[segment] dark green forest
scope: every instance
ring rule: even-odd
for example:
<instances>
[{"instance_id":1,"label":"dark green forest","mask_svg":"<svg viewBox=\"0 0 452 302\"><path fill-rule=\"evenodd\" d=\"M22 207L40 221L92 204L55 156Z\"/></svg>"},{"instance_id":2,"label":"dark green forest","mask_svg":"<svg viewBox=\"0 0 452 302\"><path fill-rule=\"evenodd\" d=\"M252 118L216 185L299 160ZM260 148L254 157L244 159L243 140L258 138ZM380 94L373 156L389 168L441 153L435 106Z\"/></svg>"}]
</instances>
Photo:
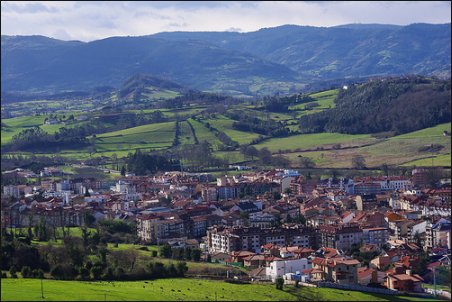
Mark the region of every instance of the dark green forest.
<instances>
[{"instance_id":1,"label":"dark green forest","mask_svg":"<svg viewBox=\"0 0 452 302\"><path fill-rule=\"evenodd\" d=\"M318 113L301 117L300 122L300 129L302 133L335 132L351 134L365 133L392 132L396 135L418 130L451 121L450 101L451 95L451 86L449 81L417 76L412 77L377 79L363 84L351 86L347 89L341 89L336 100L336 108Z\"/></svg>"}]
</instances>

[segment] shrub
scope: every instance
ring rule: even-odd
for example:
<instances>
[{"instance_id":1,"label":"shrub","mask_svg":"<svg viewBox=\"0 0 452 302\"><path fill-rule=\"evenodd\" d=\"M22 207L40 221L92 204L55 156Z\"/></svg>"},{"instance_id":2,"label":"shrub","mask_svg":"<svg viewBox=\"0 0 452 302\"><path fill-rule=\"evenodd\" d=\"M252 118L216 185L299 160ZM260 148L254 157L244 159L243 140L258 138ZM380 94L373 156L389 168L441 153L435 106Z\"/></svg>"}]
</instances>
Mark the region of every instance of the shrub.
<instances>
[{"instance_id":1,"label":"shrub","mask_svg":"<svg viewBox=\"0 0 452 302\"><path fill-rule=\"evenodd\" d=\"M276 280L276 289L283 290L284 283L284 279L280 277L279 276Z\"/></svg>"},{"instance_id":2,"label":"shrub","mask_svg":"<svg viewBox=\"0 0 452 302\"><path fill-rule=\"evenodd\" d=\"M21 273L23 278L27 278L30 277L31 271L30 267L26 266L25 266L23 267L22 268Z\"/></svg>"},{"instance_id":3,"label":"shrub","mask_svg":"<svg viewBox=\"0 0 452 302\"><path fill-rule=\"evenodd\" d=\"M31 276L33 278L40 278L38 279L44 278L44 271L41 269L34 269L33 271L32 269Z\"/></svg>"}]
</instances>

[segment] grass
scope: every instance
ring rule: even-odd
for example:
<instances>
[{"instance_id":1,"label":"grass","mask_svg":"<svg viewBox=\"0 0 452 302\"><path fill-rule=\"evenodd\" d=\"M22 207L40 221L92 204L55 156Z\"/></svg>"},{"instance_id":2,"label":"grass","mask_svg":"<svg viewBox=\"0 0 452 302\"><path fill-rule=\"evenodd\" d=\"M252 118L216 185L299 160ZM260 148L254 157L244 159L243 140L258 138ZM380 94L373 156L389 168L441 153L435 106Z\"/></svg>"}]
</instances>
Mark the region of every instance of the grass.
<instances>
[{"instance_id":1,"label":"grass","mask_svg":"<svg viewBox=\"0 0 452 302\"><path fill-rule=\"evenodd\" d=\"M435 156L433 156L433 161L432 158L427 158L410 161L406 163L402 164L402 166L414 166L414 165L419 167L422 166L433 166L431 165L438 166L451 166L451 155L452 154L448 153L446 154Z\"/></svg>"},{"instance_id":2,"label":"grass","mask_svg":"<svg viewBox=\"0 0 452 302\"><path fill-rule=\"evenodd\" d=\"M311 300L322 301L430 301L426 299L404 296L387 296L351 291L344 291L326 288L314 288L304 287L297 289L291 286L285 286L283 290L277 290L273 284L232 284L221 281L204 280L184 278L151 280L147 281L113 282L62 281L43 279L43 293L45 298L41 299L41 281L36 279L9 279L2 279L1 286L1 301L8 301L96 301L102 300L117 301L178 301L182 300L189 301L295 301Z\"/></svg>"},{"instance_id":3,"label":"grass","mask_svg":"<svg viewBox=\"0 0 452 302\"><path fill-rule=\"evenodd\" d=\"M450 292L451 290L449 286L443 285L438 285L437 283L436 288L438 290L443 290L448 291ZM422 287L425 288L435 289L435 288L434 284L424 283L423 282Z\"/></svg>"},{"instance_id":4,"label":"grass","mask_svg":"<svg viewBox=\"0 0 452 302\"><path fill-rule=\"evenodd\" d=\"M372 142L376 144L351 149L333 150L322 150L306 152L287 153L283 155L291 160L293 164L297 165L299 156L311 158L319 168L346 168L351 167L352 158L358 154L364 156L367 167L376 167L386 164L390 165L417 166L431 166L433 157L433 164L439 166L451 166L451 144L450 137L446 137L442 135L444 130L450 131L451 123L447 123L386 139L377 140L370 137L367 142L365 138L355 139L348 141L339 142L340 138L346 138L340 134L339 137L330 139L324 133L320 134L310 134L312 140L304 141L303 149L308 141L317 141L319 146L325 147L325 142L329 143L333 141L340 143L342 147ZM420 152L418 148L431 144L439 144L445 147L441 150L433 154L428 152ZM273 139L255 146L271 146L273 151L275 145L280 144L282 150L287 149L284 144L284 139Z\"/></svg>"},{"instance_id":5,"label":"grass","mask_svg":"<svg viewBox=\"0 0 452 302\"><path fill-rule=\"evenodd\" d=\"M181 145L188 144L195 144L195 140L194 139L193 134L189 125L187 121L184 121L179 123L180 129L179 141Z\"/></svg>"},{"instance_id":6,"label":"grass","mask_svg":"<svg viewBox=\"0 0 452 302\"><path fill-rule=\"evenodd\" d=\"M226 159L228 160L229 164L238 163L236 162L241 162L245 161L244 155L238 151L217 151L213 153L213 155L219 158Z\"/></svg>"},{"instance_id":7,"label":"grass","mask_svg":"<svg viewBox=\"0 0 452 302\"><path fill-rule=\"evenodd\" d=\"M206 122L209 122L212 126L220 131L222 131L227 135L234 141L238 142L240 144L248 144L254 139L258 137L259 135L255 133L235 130L232 125L234 121L224 116L221 115L216 118L212 119L207 119Z\"/></svg>"},{"instance_id":8,"label":"grass","mask_svg":"<svg viewBox=\"0 0 452 302\"><path fill-rule=\"evenodd\" d=\"M321 288L307 287L303 287L300 289L291 289L302 301L438 301L434 299L430 299L406 296L396 295L389 295L375 294L356 291L349 291L330 288Z\"/></svg>"},{"instance_id":9,"label":"grass","mask_svg":"<svg viewBox=\"0 0 452 302\"><path fill-rule=\"evenodd\" d=\"M200 143L204 140L208 142L213 146L214 150L217 150L217 146L221 144L217 137L215 136L213 132L208 129L201 123L195 120L191 119L189 119L189 121L195 130L196 135Z\"/></svg>"},{"instance_id":10,"label":"grass","mask_svg":"<svg viewBox=\"0 0 452 302\"><path fill-rule=\"evenodd\" d=\"M132 152L137 149L149 149L170 147L173 141L174 137L175 122L167 122L161 123L149 124L117 131L105 133L98 135L96 139L96 150L102 152L108 151L113 152L122 151L126 150Z\"/></svg>"},{"instance_id":11,"label":"grass","mask_svg":"<svg viewBox=\"0 0 452 302\"><path fill-rule=\"evenodd\" d=\"M19 117L6 119L2 119L2 123L7 125L7 127L1 129L1 144L3 145L9 143L14 135L28 128L36 126L42 126L44 123L45 116L25 116L23 117Z\"/></svg>"},{"instance_id":12,"label":"grass","mask_svg":"<svg viewBox=\"0 0 452 302\"><path fill-rule=\"evenodd\" d=\"M318 147L327 147L335 144L348 145L360 145L377 140L366 134L355 135L332 133L316 133L314 134L303 134L280 138L273 138L255 145L254 146L258 149L266 147L273 152L280 150L294 150L299 148L302 149L314 149Z\"/></svg>"},{"instance_id":13,"label":"grass","mask_svg":"<svg viewBox=\"0 0 452 302\"><path fill-rule=\"evenodd\" d=\"M339 91L336 89L334 90L329 90L312 94L310 95L319 106L315 107L315 110L307 111L308 113L305 114L310 114L332 108L336 107L335 106L335 100L337 96ZM304 110L305 105L309 103L304 103L302 104L298 104L290 107L289 109L292 110ZM323 110L318 110L321 109Z\"/></svg>"}]
</instances>

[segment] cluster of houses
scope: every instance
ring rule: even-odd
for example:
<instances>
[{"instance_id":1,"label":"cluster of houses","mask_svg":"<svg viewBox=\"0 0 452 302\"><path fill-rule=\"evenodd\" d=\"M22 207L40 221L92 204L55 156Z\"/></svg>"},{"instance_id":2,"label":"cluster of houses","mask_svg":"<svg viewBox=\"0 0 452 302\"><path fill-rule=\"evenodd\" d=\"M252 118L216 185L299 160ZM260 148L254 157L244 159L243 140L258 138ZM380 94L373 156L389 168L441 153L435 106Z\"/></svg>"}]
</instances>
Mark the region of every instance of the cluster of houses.
<instances>
[{"instance_id":1,"label":"cluster of houses","mask_svg":"<svg viewBox=\"0 0 452 302\"><path fill-rule=\"evenodd\" d=\"M128 176L116 181L105 181L78 178L66 179L59 169L49 167L40 172L41 181L32 185L4 185L2 189L2 206L1 217L3 226L26 227L43 220L51 226L83 226L88 213L96 219L120 219L134 221L137 227L137 235L143 243L156 244L177 242L195 244L203 250L205 259L229 265L251 267L250 277L257 280L274 280L279 277L304 282L326 281L340 284L384 286L390 289L405 291L422 291L421 284L427 277L416 274L415 264L421 254L426 253L431 257L431 267L450 266L451 234L450 230L451 202L450 179L435 188L429 187L422 170L416 168L411 176L345 178L316 180L307 178L292 170L276 170L257 172L244 171L241 175L221 177L215 180L210 174L200 173L165 172L151 176ZM38 175L23 170L7 172L17 177L34 177ZM373 254L366 265L355 258L356 253ZM46 180L45 176L59 176L63 175L59 181Z\"/></svg>"}]
</instances>

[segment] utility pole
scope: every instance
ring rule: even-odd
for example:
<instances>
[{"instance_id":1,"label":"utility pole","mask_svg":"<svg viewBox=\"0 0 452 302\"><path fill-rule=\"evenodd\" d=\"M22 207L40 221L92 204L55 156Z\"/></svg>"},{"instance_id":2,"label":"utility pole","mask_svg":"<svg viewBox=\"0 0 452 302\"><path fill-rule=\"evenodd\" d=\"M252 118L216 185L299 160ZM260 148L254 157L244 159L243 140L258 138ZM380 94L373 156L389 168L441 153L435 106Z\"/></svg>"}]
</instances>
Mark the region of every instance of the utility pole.
<instances>
[{"instance_id":1,"label":"utility pole","mask_svg":"<svg viewBox=\"0 0 452 302\"><path fill-rule=\"evenodd\" d=\"M44 299L43 290L43 280L41 277L41 298Z\"/></svg>"},{"instance_id":2,"label":"utility pole","mask_svg":"<svg viewBox=\"0 0 452 302\"><path fill-rule=\"evenodd\" d=\"M434 266L433 269L433 273L434 289L434 293L435 297L437 295L436 288L436 271Z\"/></svg>"}]
</instances>

